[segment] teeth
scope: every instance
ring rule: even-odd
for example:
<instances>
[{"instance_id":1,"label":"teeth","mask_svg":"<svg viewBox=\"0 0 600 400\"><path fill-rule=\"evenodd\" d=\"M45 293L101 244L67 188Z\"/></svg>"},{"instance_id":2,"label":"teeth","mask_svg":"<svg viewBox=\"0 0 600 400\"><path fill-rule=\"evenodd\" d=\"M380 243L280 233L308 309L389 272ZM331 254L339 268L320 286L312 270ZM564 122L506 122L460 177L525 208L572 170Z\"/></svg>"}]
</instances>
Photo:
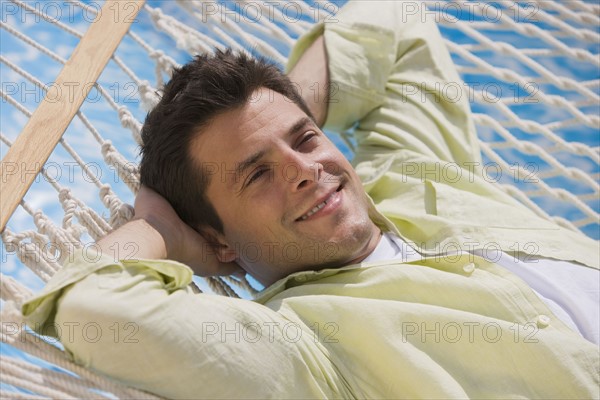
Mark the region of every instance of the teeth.
<instances>
[{"instance_id":1,"label":"teeth","mask_svg":"<svg viewBox=\"0 0 600 400\"><path fill-rule=\"evenodd\" d=\"M316 206L300 218L301 220L305 220L309 217L315 213L319 210L322 209L336 192L333 192L331 196L321 203Z\"/></svg>"}]
</instances>

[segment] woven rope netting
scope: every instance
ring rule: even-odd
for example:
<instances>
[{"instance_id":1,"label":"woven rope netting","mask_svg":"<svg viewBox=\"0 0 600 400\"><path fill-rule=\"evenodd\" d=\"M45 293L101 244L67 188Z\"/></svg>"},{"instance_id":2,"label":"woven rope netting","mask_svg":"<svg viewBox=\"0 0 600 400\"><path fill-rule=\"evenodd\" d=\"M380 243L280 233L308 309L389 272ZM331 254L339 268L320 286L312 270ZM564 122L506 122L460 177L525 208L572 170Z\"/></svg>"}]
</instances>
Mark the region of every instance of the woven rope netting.
<instances>
[{"instance_id":1,"label":"woven rope netting","mask_svg":"<svg viewBox=\"0 0 600 400\"><path fill-rule=\"evenodd\" d=\"M190 54L211 52L216 48L230 47L266 56L283 66L294 40L320 19L333 23L340 3L310 2L264 2L148 1L39 175L3 231L1 290L2 343L0 397L5 398L46 398L93 397L148 398L154 396L118 384L72 363L57 341L34 334L20 322L19 304L52 276L75 249L84 248L131 218L134 195L139 186L137 148L140 142L141 121L158 98L155 92L169 76L171 68L188 60ZM485 176L543 217L599 240L600 112L600 5L574 0L565 2L543 1L448 2L428 1L429 15L435 15L466 86L448 88L450 95L469 95L481 144ZM51 95L55 87L51 84L89 25L95 21L102 3L70 1L40 3L14 0L2 2L0 67L2 72L1 151L3 157L45 94ZM248 297L254 290L247 280L210 279L201 287L223 295ZM352 133L331 134L332 139L351 159L353 144ZM406 12L413 12L422 5L407 2ZM4 164L2 176L10 172Z\"/></svg>"}]
</instances>

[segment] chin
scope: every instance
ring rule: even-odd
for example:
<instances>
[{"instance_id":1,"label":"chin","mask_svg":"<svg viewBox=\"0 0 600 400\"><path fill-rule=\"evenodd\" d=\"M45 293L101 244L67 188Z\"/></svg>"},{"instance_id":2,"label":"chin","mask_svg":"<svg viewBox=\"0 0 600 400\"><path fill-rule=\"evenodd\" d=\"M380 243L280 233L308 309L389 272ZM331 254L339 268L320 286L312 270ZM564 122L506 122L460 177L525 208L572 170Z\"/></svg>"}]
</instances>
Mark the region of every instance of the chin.
<instances>
[{"instance_id":1,"label":"chin","mask_svg":"<svg viewBox=\"0 0 600 400\"><path fill-rule=\"evenodd\" d=\"M332 242L337 247L338 257L335 257L337 263L344 263L359 257L369 245L376 230L373 223L368 218L363 223L357 224L353 224L353 226L340 235L338 240L332 240Z\"/></svg>"}]
</instances>

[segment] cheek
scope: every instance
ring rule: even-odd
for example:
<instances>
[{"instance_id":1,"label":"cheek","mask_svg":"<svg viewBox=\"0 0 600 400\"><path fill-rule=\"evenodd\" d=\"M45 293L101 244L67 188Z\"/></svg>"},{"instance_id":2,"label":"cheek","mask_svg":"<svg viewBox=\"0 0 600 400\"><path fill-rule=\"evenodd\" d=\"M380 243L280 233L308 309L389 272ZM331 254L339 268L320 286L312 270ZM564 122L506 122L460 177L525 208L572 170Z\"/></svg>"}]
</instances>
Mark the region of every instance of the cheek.
<instances>
[{"instance_id":1,"label":"cheek","mask_svg":"<svg viewBox=\"0 0 600 400\"><path fill-rule=\"evenodd\" d=\"M335 177L339 177L345 175L351 175L353 180L354 180L353 176L355 173L351 164L344 158L336 158L334 159L329 159L323 163L325 172L329 173Z\"/></svg>"},{"instance_id":2,"label":"cheek","mask_svg":"<svg viewBox=\"0 0 600 400\"><path fill-rule=\"evenodd\" d=\"M325 170L329 170L332 174L338 175L344 172L354 171L353 170L352 166L345 156L334 146L328 146L326 150L321 154L321 162L324 166Z\"/></svg>"},{"instance_id":3,"label":"cheek","mask_svg":"<svg viewBox=\"0 0 600 400\"><path fill-rule=\"evenodd\" d=\"M267 183L258 188L249 198L244 201L239 203L235 208L234 215L239 224L244 226L245 230L255 232L264 230L266 226L272 226L274 222L280 220L280 214L282 200L275 189L275 185L271 183Z\"/></svg>"},{"instance_id":4,"label":"cheek","mask_svg":"<svg viewBox=\"0 0 600 400\"><path fill-rule=\"evenodd\" d=\"M237 243L242 246L242 249L249 248L262 247L265 242L272 242L280 239L283 232L277 228L279 221L273 211L273 207L268 205L262 204L247 208L243 210L239 210L236 218L232 219L228 225L229 229L225 232L227 237L233 242ZM249 256L251 260L255 256Z\"/></svg>"}]
</instances>

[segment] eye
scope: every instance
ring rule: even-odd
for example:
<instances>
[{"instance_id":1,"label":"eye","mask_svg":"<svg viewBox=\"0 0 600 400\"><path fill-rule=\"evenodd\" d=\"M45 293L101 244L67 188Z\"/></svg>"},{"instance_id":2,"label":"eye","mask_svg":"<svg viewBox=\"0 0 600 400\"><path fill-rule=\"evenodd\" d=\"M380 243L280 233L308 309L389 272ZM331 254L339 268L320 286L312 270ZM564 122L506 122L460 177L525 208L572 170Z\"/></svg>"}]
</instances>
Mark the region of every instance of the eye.
<instances>
[{"instance_id":1,"label":"eye","mask_svg":"<svg viewBox=\"0 0 600 400\"><path fill-rule=\"evenodd\" d=\"M298 147L302 146L311 142L314 141L314 140L317 136L316 132L312 131L309 131L303 136L298 144Z\"/></svg>"},{"instance_id":2,"label":"eye","mask_svg":"<svg viewBox=\"0 0 600 400\"><path fill-rule=\"evenodd\" d=\"M256 169L249 177L246 182L245 187L247 187L258 179L265 175L266 172L268 172L268 168L261 167L257 169Z\"/></svg>"}]
</instances>

